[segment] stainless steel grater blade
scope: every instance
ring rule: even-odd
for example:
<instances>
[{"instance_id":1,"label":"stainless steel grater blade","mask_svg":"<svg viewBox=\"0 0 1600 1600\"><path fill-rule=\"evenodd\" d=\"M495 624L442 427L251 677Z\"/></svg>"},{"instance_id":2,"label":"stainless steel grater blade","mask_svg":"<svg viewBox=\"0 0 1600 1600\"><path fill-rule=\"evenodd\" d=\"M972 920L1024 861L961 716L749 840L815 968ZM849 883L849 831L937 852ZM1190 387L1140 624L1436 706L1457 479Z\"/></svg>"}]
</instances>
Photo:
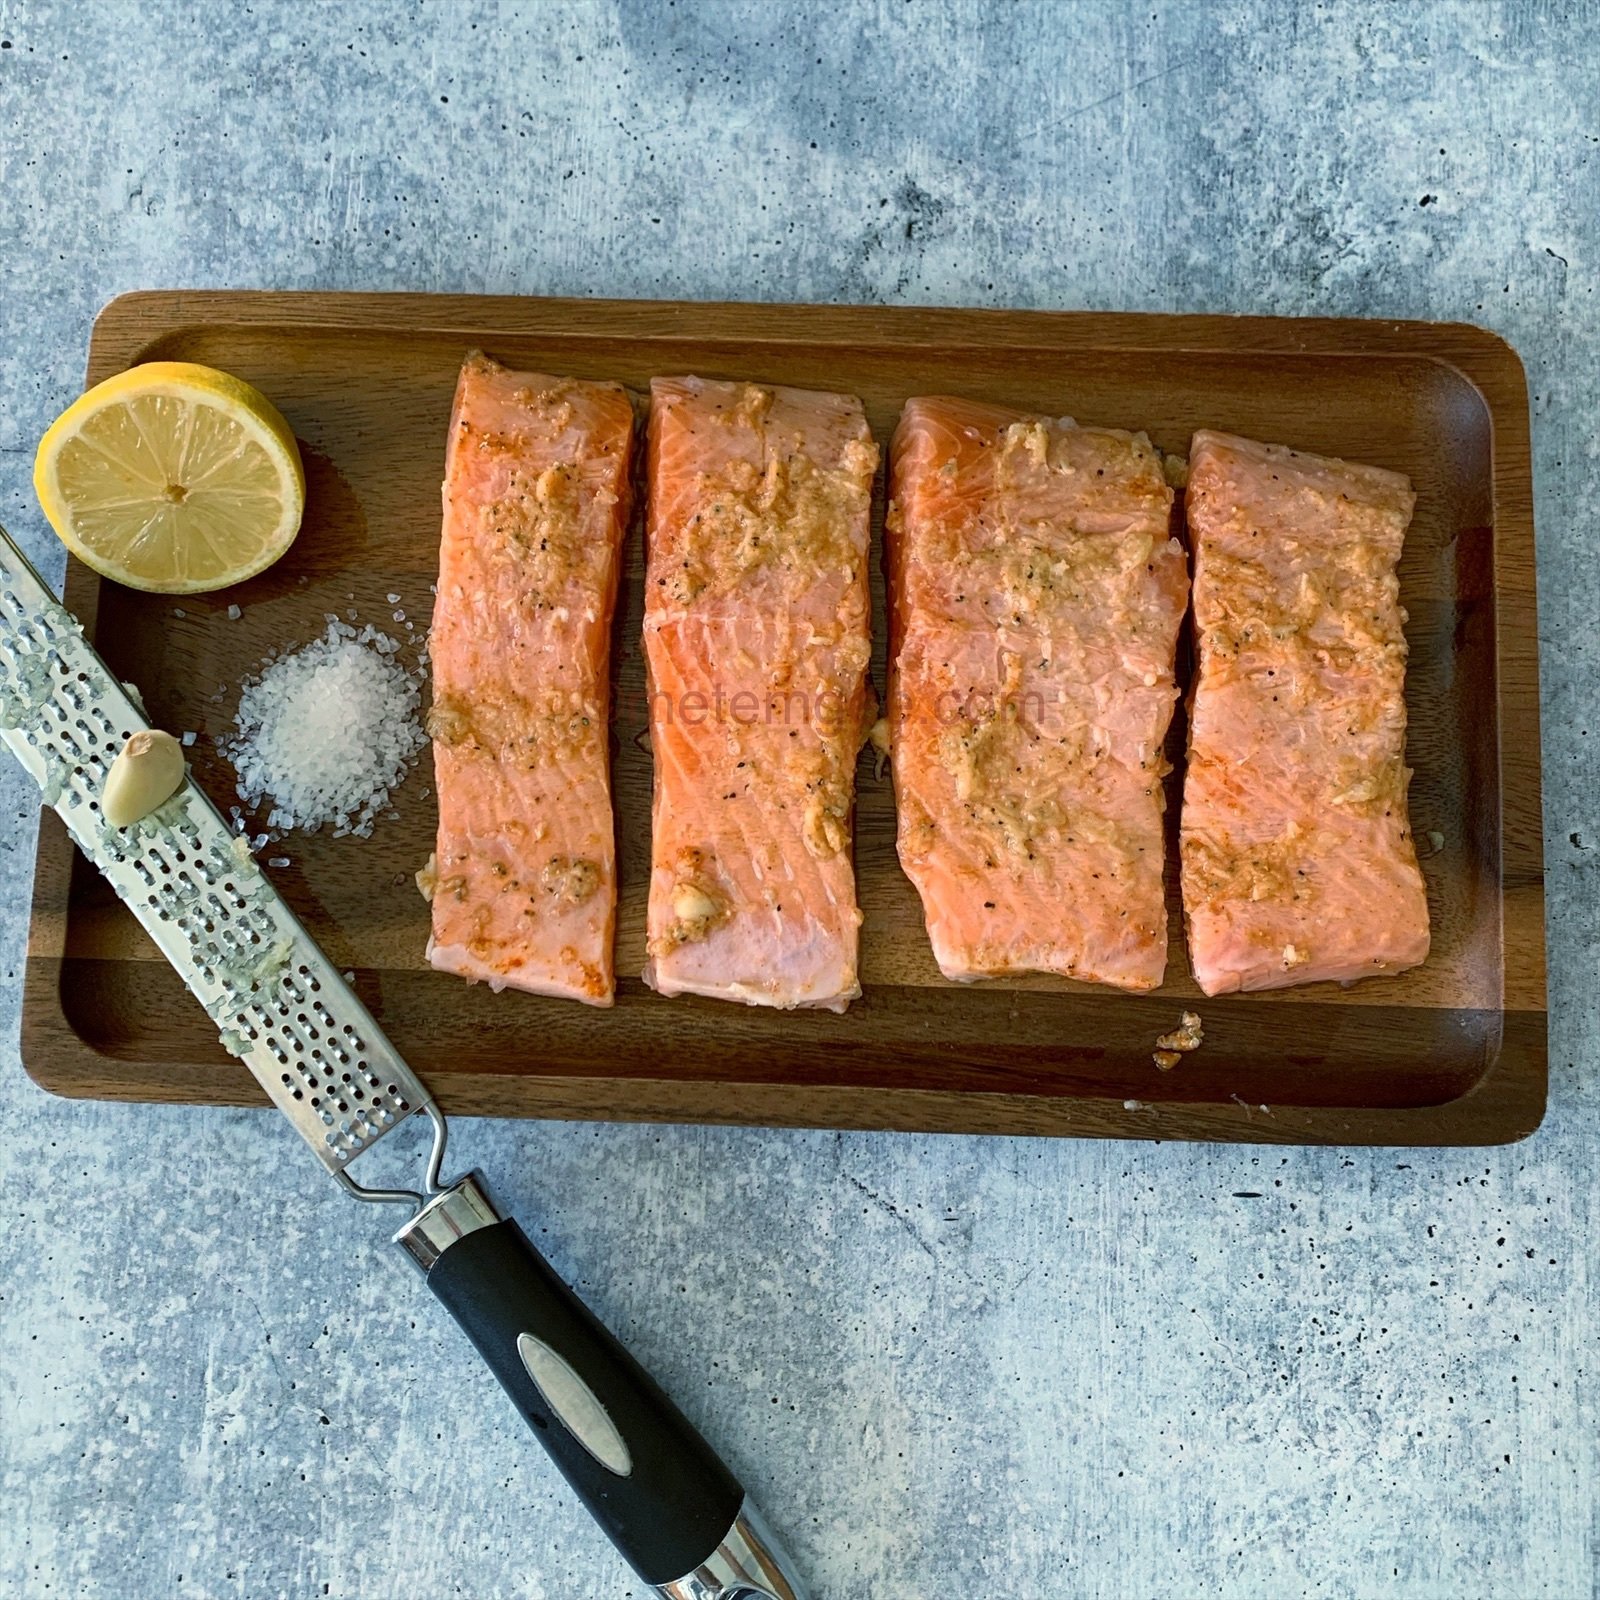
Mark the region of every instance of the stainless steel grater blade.
<instances>
[{"instance_id":1,"label":"stainless steel grater blade","mask_svg":"<svg viewBox=\"0 0 1600 1600\"><path fill-rule=\"evenodd\" d=\"M430 1288L468 1336L592 1515L662 1600L806 1600L807 1592L737 1480L638 1364L557 1276L514 1221L501 1216L475 1175L441 1181L447 1124L429 1094L192 779L144 821L119 831L103 823L99 800L110 765L132 734L148 726L135 691L115 678L9 537L0 528L0 735L36 781L84 854L103 873L216 1023L224 1038L341 1184L362 1200L404 1203L412 1214L394 1238L425 1273ZM433 1138L421 1191L363 1187L346 1170L355 1158L419 1111L432 1123Z\"/></svg>"},{"instance_id":2,"label":"stainless steel grater blade","mask_svg":"<svg viewBox=\"0 0 1600 1600\"><path fill-rule=\"evenodd\" d=\"M0 530L0 735L34 778L86 857L102 872L216 1023L226 1047L244 1063L329 1170L339 1175L350 1161L416 1113L433 1110L427 1091L263 874L246 846L192 779L145 821L121 831L104 825L98 801L109 767L132 733L149 726L133 692L116 679L10 538Z\"/></svg>"}]
</instances>

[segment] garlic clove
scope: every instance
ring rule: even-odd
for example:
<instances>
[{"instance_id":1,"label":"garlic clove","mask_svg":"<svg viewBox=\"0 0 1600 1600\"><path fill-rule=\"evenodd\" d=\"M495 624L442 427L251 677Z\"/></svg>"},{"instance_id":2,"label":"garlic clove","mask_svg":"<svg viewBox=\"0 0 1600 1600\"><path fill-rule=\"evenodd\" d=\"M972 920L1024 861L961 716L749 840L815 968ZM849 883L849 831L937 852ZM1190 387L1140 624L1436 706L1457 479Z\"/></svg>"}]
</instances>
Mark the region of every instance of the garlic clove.
<instances>
[{"instance_id":1,"label":"garlic clove","mask_svg":"<svg viewBox=\"0 0 1600 1600\"><path fill-rule=\"evenodd\" d=\"M101 812L108 826L121 829L136 823L173 795L184 782L186 771L181 744L174 736L162 730L148 729L133 734L110 767L101 796Z\"/></svg>"}]
</instances>

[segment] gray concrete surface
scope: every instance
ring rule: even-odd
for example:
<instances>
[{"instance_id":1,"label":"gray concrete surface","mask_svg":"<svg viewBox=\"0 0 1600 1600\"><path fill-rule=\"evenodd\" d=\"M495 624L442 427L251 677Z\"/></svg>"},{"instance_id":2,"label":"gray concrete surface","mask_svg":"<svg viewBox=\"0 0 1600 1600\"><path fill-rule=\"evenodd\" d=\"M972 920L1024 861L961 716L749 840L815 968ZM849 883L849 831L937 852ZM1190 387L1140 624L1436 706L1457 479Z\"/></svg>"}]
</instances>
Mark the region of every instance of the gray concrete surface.
<instances>
[{"instance_id":1,"label":"gray concrete surface","mask_svg":"<svg viewBox=\"0 0 1600 1600\"><path fill-rule=\"evenodd\" d=\"M0 518L60 573L28 487L34 441L78 387L92 315L116 291L151 285L304 286L1469 318L1506 334L1526 358L1536 421L1552 988L1552 1108L1542 1132L1519 1147L1479 1152L1286 1150L490 1123L463 1126L462 1153L490 1168L551 1253L727 1450L829 1600L934 1600L934 1596L1583 1597L1596 1593L1595 1103L1600 617L1595 505L1600 491L1600 68L1594 7L1522 3L1076 6L697 4L0 4ZM0 1170L0 1594L94 1600L217 1595L582 1600L640 1594L426 1298L340 1197L257 1114L60 1103L35 1090L18 1065L15 1022L35 800L0 764Z\"/></svg>"}]
</instances>

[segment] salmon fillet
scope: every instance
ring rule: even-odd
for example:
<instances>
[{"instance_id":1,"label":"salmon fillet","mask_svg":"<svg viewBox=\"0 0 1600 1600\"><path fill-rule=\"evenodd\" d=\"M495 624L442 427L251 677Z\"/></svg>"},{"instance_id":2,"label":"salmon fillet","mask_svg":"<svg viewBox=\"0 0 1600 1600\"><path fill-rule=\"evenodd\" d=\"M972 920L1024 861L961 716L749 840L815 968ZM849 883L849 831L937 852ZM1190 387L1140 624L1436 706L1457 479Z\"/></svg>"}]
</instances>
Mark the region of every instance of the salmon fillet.
<instances>
[{"instance_id":1,"label":"salmon fillet","mask_svg":"<svg viewBox=\"0 0 1600 1600\"><path fill-rule=\"evenodd\" d=\"M935 958L944 976L961 980L1036 971L1145 991L1161 983L1168 946L1163 874L1163 744L1175 703L1174 656L1187 598L1186 559L1171 532L1172 492L1148 438L956 399L927 397L909 400L892 443L892 495L886 540L891 615L890 740L901 863L920 894Z\"/></svg>"},{"instance_id":2,"label":"salmon fillet","mask_svg":"<svg viewBox=\"0 0 1600 1600\"><path fill-rule=\"evenodd\" d=\"M1201 988L1210 995L1401 971L1423 961L1429 950L1429 913L1407 815L1408 769L1404 765L1406 645L1396 569L1415 499L1408 479L1395 473L1203 430L1194 436L1186 507L1195 553L1194 601L1199 657L1181 827L1182 884L1192 966Z\"/></svg>"},{"instance_id":3,"label":"salmon fillet","mask_svg":"<svg viewBox=\"0 0 1600 1600\"><path fill-rule=\"evenodd\" d=\"M610 1006L613 999L616 878L608 745L610 631L627 517L634 415L622 387L512 371L475 352L462 367L449 431L439 580L430 644L433 675L432 736L439 809L428 958L435 967L490 984Z\"/></svg>"},{"instance_id":4,"label":"salmon fillet","mask_svg":"<svg viewBox=\"0 0 1600 1600\"><path fill-rule=\"evenodd\" d=\"M851 853L855 763L866 721L870 618L867 579L870 498L877 457L860 402L851 396L688 378L654 380L649 435L648 569L644 631L655 769L646 982L664 995L694 994L778 1007L843 1008L860 992L856 965L859 921Z\"/></svg>"}]
</instances>

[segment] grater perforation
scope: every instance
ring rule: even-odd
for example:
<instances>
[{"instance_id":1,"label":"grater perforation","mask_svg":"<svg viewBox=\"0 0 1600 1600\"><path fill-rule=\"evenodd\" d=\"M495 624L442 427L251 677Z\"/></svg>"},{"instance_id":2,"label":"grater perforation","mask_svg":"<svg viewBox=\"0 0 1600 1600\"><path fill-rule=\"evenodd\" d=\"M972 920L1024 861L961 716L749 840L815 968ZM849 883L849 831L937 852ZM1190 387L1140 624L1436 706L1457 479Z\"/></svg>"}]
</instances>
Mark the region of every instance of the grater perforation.
<instances>
[{"instance_id":1,"label":"grater perforation","mask_svg":"<svg viewBox=\"0 0 1600 1600\"><path fill-rule=\"evenodd\" d=\"M191 779L150 816L122 831L105 826L98 801L112 762L133 733L149 726L133 692L116 680L14 545L0 533L0 732L65 822L76 844L109 881L217 1024L225 1047L242 1060L330 1170L338 1174L359 1154L420 1109L438 1118L425 1089L262 873L249 851Z\"/></svg>"}]
</instances>

